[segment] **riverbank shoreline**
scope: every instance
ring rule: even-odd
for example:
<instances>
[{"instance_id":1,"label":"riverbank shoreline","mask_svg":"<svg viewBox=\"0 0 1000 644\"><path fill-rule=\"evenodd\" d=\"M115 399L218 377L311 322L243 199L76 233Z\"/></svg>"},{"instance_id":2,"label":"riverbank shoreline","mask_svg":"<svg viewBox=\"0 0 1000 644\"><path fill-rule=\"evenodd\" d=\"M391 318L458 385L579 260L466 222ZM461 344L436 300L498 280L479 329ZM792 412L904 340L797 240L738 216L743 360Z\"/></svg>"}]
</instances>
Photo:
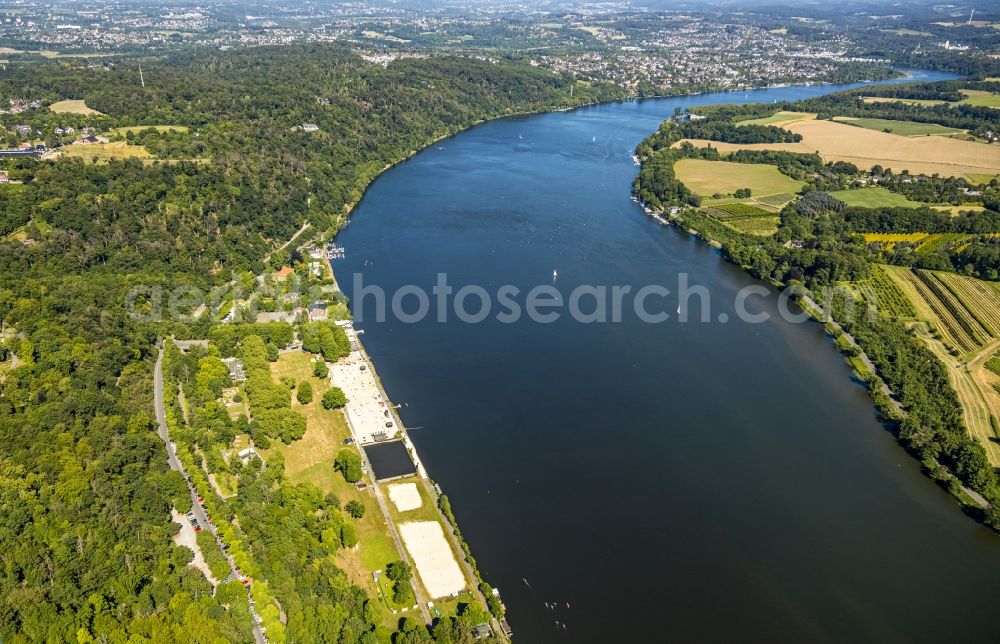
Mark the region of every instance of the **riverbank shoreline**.
<instances>
[{"instance_id":1,"label":"riverbank shoreline","mask_svg":"<svg viewBox=\"0 0 1000 644\"><path fill-rule=\"evenodd\" d=\"M906 411L889 386L878 372L877 367L859 344L816 300L811 292L802 287L802 291L796 293L793 299L814 321L822 325L826 333L858 379L864 383L874 406L883 420L895 427L906 417ZM693 228L682 219L685 208L672 208L670 213L654 209L636 197L637 201L647 215L663 225L675 226L718 250L726 261L737 266L745 273L753 277L746 268L734 262L722 252L722 242L699 230ZM981 494L963 485L956 492L943 481L934 478L922 462L922 469L925 475L939 483L939 487L955 499L964 511L986 511L991 505ZM761 280L773 288L790 288L787 284L773 280Z\"/></svg>"},{"instance_id":2,"label":"riverbank shoreline","mask_svg":"<svg viewBox=\"0 0 1000 644\"><path fill-rule=\"evenodd\" d=\"M447 324L409 324L392 315L377 325L356 291L352 300L366 346L394 400L409 402L399 411L410 424L427 427L410 433L433 477L441 481L484 573L502 589L516 635L538 641L569 637L578 641L655 638L657 623L632 623L619 630L603 615L658 609L657 580L666 574L698 596L690 605L709 611L718 595L700 586L698 570L725 560L727 596L756 613L802 614L825 628L864 633L864 617L833 595L784 604L780 595L817 572L809 555L817 546L844 559L820 563L824 575L850 571L849 593L867 603L877 599L873 588L904 578L927 541L950 544L937 558L969 560L972 547L996 549L995 542L958 511L952 499L927 490L927 480L872 411L872 402L817 326L809 325L648 325L627 317L621 325L468 325L450 316ZM347 257L334 262L344 292L351 295L354 272L391 293L411 283L428 291L442 270L464 285L511 283L523 289L548 282L557 267L559 284L651 284L685 271L733 316L731 290L756 282L688 236L645 220L622 189L637 173L630 152L679 105L711 104L736 98L714 95L692 101L647 101L492 123L418 156L377 183L338 240ZM618 535L598 542L594 506L609 506L611 522L632 521L652 504L663 510L640 534L630 534L614 557L598 556ZM701 620L676 604L664 610L685 634L693 634ZM748 613L719 632L767 633ZM601 393L606 405L562 406L581 392ZM691 566L657 558L664 550L692 553ZM771 94L787 101L829 90L806 88ZM778 589L774 596L759 593L759 583L742 583L748 575ZM750 308L778 315L774 296ZM628 580L638 569L646 579L633 588ZM612 594L612 584L635 591ZM900 590L916 595L908 580ZM607 583L586 583L594 574Z\"/></svg>"},{"instance_id":3,"label":"riverbank shoreline","mask_svg":"<svg viewBox=\"0 0 1000 644\"><path fill-rule=\"evenodd\" d=\"M484 593L484 586L492 588L483 578L471 554L471 549L462 537L456 520L450 511L445 512L444 507L450 507L440 487L429 475L409 434L408 430L381 379L356 330L349 326L346 331L353 348L373 378L379 397L383 400L398 431L398 438L404 446L413 464L424 493L434 502L436 515L467 579L471 584L469 590L490 614L492 630L495 636L504 641L510 641L510 629L502 612L499 616L490 611L491 604ZM399 536L399 526L394 522L383 494L382 483L391 483L394 479L379 481L364 449L365 445L376 445L380 443L362 443L349 414L344 413L363 460L370 474L375 495L381 510L402 555L410 558ZM420 611L429 625L434 621L428 611L434 602L425 600L420 602ZM414 567L415 573L419 574L418 568Z\"/></svg>"},{"instance_id":4,"label":"riverbank shoreline","mask_svg":"<svg viewBox=\"0 0 1000 644\"><path fill-rule=\"evenodd\" d=\"M419 149L411 150L398 160L388 164L368 182L357 201L345 206L345 213L337 221L336 230L321 231L311 242L321 241L328 236L334 238L347 227L356 210L363 201L371 188L382 175L409 160L413 157L439 143L468 132L478 126L493 122L563 112L570 112L602 105L626 104L632 102L659 101L672 98L683 99L719 93L737 96L745 92L778 89L787 85L775 85L762 88L696 92L650 96L629 95L602 101L589 101L570 106L541 108L516 112L478 120L455 131L431 139ZM403 441L417 466L421 479L428 482L433 497L438 503L438 509L452 528L447 535L467 556L461 560L463 567L468 567L471 549L461 536L461 532L451 512L443 512L440 504L443 494L423 467L416 449L397 410L393 408L392 415L399 428ZM371 370L386 402L390 399L373 361L359 340L358 345L366 362ZM660 213L649 213L666 226L672 224ZM866 84L873 86L901 77L894 76L880 81L872 81ZM866 82L857 81L830 86L839 88ZM484 583L476 568L472 574L474 580ZM708 243L718 249L722 244L709 238ZM336 284L335 271L330 261L329 266ZM479 589L474 590L484 602L485 598ZM912 74L907 74L902 78L911 78ZM806 84L815 87L823 84ZM495 632L502 632L495 627Z\"/></svg>"},{"instance_id":5,"label":"riverbank shoreline","mask_svg":"<svg viewBox=\"0 0 1000 644\"><path fill-rule=\"evenodd\" d=\"M713 94L735 94L793 87L838 87L845 88L852 85L865 85L876 86L890 82L902 82L913 77L912 70L907 67L890 76L880 80L858 80L842 83L805 82L796 84L780 83L752 88L723 89L650 95L642 95L630 93L618 98L583 102L573 105L558 107L552 106L529 110L524 110L477 120L454 131L433 138L415 149L409 151L401 158L385 165L361 190L361 195L358 200L344 205L344 212L337 217L335 226L322 231L301 246L335 238L340 231L350 223L350 219L358 205L363 201L370 188L382 175L436 144L464 133L478 126L502 120L574 111L590 107L620 104L631 102L652 101L671 99L691 98Z\"/></svg>"}]
</instances>

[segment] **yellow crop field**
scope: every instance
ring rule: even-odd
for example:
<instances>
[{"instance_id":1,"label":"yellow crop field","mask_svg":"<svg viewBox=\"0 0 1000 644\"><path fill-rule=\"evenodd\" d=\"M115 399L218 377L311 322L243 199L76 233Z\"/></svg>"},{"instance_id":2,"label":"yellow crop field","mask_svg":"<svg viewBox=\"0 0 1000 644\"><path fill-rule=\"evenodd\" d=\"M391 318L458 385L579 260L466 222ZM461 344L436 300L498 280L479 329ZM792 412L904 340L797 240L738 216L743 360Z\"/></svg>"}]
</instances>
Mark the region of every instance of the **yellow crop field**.
<instances>
[{"instance_id":1,"label":"yellow crop field","mask_svg":"<svg viewBox=\"0 0 1000 644\"><path fill-rule=\"evenodd\" d=\"M994 427L1000 416L1000 396L997 389L1000 378L985 366L1000 346L1000 285L953 273L910 270L904 267L887 266L882 268L914 306L917 316L930 327L930 334L917 325L914 329L944 366L962 407L965 423L973 437L982 444L993 466L1000 466L1000 448Z\"/></svg>"},{"instance_id":2,"label":"yellow crop field","mask_svg":"<svg viewBox=\"0 0 1000 644\"><path fill-rule=\"evenodd\" d=\"M884 267L887 272L916 307L919 317L935 327L943 344L957 354L968 354L993 344L1000 335L1000 292L996 284L952 273L936 272L898 267Z\"/></svg>"},{"instance_id":3,"label":"yellow crop field","mask_svg":"<svg viewBox=\"0 0 1000 644\"><path fill-rule=\"evenodd\" d=\"M738 122L737 125L746 125L750 124L763 125L770 125L780 127L787 123L803 119L815 119L816 113L807 113L781 110L768 117L746 120Z\"/></svg>"},{"instance_id":4,"label":"yellow crop field","mask_svg":"<svg viewBox=\"0 0 1000 644\"><path fill-rule=\"evenodd\" d=\"M62 100L54 103L50 105L50 111L57 113L64 113L86 115L100 115L101 113L88 107L83 100Z\"/></svg>"},{"instance_id":5,"label":"yellow crop field","mask_svg":"<svg viewBox=\"0 0 1000 644\"><path fill-rule=\"evenodd\" d=\"M120 135L124 136L130 133L137 133L152 129L159 133L172 132L186 133L190 130L187 126L170 125L140 125L136 126L130 126L114 128L110 130L110 135Z\"/></svg>"},{"instance_id":6,"label":"yellow crop field","mask_svg":"<svg viewBox=\"0 0 1000 644\"><path fill-rule=\"evenodd\" d=\"M62 147L60 154L66 157L74 157L97 163L115 159L119 160L129 158L151 159L152 155L144 146L130 145L123 141L105 143L97 143L85 145L70 145Z\"/></svg>"},{"instance_id":7,"label":"yellow crop field","mask_svg":"<svg viewBox=\"0 0 1000 644\"><path fill-rule=\"evenodd\" d=\"M926 239L929 235L926 233L907 233L903 234L885 233L864 233L864 238L867 243L876 242L890 249L896 244L902 242L906 242L916 244Z\"/></svg>"},{"instance_id":8,"label":"yellow crop field","mask_svg":"<svg viewBox=\"0 0 1000 644\"><path fill-rule=\"evenodd\" d=\"M898 171L905 169L912 173L935 174L947 176L983 178L1000 175L1000 146L936 136L910 137L877 131L826 120L801 119L783 125L784 128L802 135L803 141L796 143L732 144L701 140L690 140L695 146L704 147L710 145L723 153L741 149L762 150L779 150L804 153L819 153L825 161L846 161L865 169L877 164Z\"/></svg>"}]
</instances>

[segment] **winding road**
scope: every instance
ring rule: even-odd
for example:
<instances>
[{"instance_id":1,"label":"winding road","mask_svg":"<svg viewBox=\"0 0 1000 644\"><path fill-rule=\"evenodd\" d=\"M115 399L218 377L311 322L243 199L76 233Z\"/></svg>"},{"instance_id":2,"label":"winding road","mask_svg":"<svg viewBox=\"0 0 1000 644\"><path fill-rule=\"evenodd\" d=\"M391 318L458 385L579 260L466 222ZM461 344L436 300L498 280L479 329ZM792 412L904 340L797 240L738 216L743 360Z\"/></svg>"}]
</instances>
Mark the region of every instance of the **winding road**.
<instances>
[{"instance_id":1,"label":"winding road","mask_svg":"<svg viewBox=\"0 0 1000 644\"><path fill-rule=\"evenodd\" d=\"M164 441L170 468L181 473L184 477L187 484L192 504L191 510L200 525L207 527L215 536L221 552L230 565L230 575L226 582L241 583L236 567L232 559L222 547L216 534L215 528L205 513L204 509L199 501L199 495L189 479L181 463L176 455L176 448L170 439L165 410L164 385L162 367L165 350L165 340L160 345L158 356L154 368L154 404L158 436ZM252 620L252 630L256 644L266 644L267 640L260 626L260 619L251 603L249 607Z\"/></svg>"}]
</instances>

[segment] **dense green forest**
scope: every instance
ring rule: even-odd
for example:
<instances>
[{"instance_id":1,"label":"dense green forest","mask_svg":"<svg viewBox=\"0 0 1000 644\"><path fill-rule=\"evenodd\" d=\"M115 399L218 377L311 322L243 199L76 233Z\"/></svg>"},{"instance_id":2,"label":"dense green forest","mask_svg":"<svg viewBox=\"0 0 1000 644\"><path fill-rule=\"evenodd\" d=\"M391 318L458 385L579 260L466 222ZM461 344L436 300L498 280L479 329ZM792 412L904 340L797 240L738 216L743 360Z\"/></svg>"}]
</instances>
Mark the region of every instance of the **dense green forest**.
<instances>
[{"instance_id":1,"label":"dense green forest","mask_svg":"<svg viewBox=\"0 0 1000 644\"><path fill-rule=\"evenodd\" d=\"M153 430L151 361L159 337L206 332L177 321L129 317L126 305L132 287L220 286L262 271L264 257L308 221L316 231L333 231L378 172L431 142L487 118L617 97L616 89L604 86L575 87L571 79L517 63L446 57L399 61L385 68L363 62L348 50L334 46L299 46L226 52L208 51L143 62L144 87L131 63L103 68L72 60L12 65L0 74L0 96L41 100L82 99L104 116L60 115L41 109L1 117L6 129L23 122L48 139L56 126L109 128L142 125L184 126L188 132L140 132L141 142L165 161L131 159L91 165L76 159L0 161L18 183L0 185L0 328L19 365L0 376L0 508L0 639L7 642L64 641L250 641L249 622L244 591L223 584L215 594L200 573L187 566L192 551L171 545L170 507L187 511L185 482L167 467L164 450ZM272 468L249 477L238 508L219 511L248 515L243 546L288 618L287 630L299 641L386 641L390 635L374 630L365 597L317 553L317 547L337 547L317 533L320 516L339 517L339 510L313 490L287 486ZM239 348L251 363L284 337L285 330L234 326L213 336L226 352ZM291 441L302 425L275 399L272 415L254 429L262 436ZM235 429L207 402L192 431L226 435ZM341 340L316 329L309 341L333 354L342 349ZM469 632L446 623L432 633L441 641L465 641ZM422 641L432 634L407 623L399 641ZM172 355L173 378L180 381L192 365ZM319 126L314 133L295 128L307 122Z\"/></svg>"}]
</instances>

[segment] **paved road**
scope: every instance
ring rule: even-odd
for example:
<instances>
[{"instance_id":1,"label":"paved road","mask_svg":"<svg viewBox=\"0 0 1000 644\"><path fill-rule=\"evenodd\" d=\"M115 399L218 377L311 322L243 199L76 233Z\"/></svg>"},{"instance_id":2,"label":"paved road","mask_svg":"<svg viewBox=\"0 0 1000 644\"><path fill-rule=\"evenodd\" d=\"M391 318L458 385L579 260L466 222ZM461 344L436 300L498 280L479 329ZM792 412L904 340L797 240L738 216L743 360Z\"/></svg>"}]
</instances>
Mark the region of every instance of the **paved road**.
<instances>
[{"instance_id":1,"label":"paved road","mask_svg":"<svg viewBox=\"0 0 1000 644\"><path fill-rule=\"evenodd\" d=\"M154 403L157 426L157 433L164 442L166 449L170 468L181 473L187 483L192 504L192 512L200 525L208 529L215 535L216 531L214 526L209 520L198 500L199 495L188 479L185 470L177 457L175 448L169 437L169 433L166 417L164 399L164 385L162 369L164 354L164 344L161 344L157 360L154 369ZM267 641L259 625L259 618L251 604L250 609L254 639L257 644L266 644ZM241 583L232 558L222 549L220 544L220 550L229 563L230 567L230 575L227 579L227 583Z\"/></svg>"}]
</instances>

